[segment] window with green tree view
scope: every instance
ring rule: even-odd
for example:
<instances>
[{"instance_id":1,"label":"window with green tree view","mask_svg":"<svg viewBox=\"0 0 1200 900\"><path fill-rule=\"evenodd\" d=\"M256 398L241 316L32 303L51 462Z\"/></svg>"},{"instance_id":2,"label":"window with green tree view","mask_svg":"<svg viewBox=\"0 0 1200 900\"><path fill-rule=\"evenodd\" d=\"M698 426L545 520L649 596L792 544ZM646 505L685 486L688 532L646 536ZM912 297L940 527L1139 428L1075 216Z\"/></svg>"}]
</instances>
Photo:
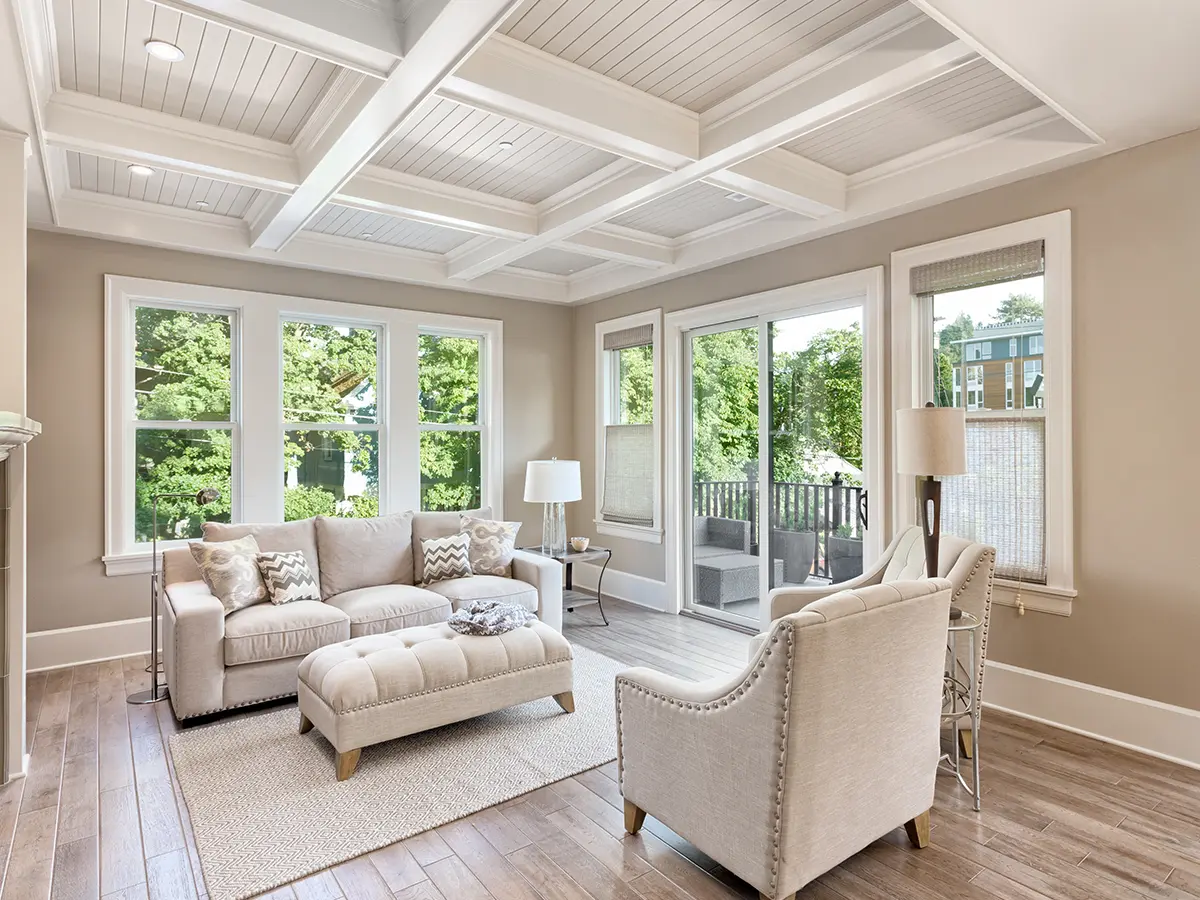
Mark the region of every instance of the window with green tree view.
<instances>
[{"instance_id":1,"label":"window with green tree view","mask_svg":"<svg viewBox=\"0 0 1200 900\"><path fill-rule=\"evenodd\" d=\"M421 510L460 510L480 507L482 495L483 426L480 405L481 338L423 332L419 337L418 356Z\"/></svg>"}]
</instances>

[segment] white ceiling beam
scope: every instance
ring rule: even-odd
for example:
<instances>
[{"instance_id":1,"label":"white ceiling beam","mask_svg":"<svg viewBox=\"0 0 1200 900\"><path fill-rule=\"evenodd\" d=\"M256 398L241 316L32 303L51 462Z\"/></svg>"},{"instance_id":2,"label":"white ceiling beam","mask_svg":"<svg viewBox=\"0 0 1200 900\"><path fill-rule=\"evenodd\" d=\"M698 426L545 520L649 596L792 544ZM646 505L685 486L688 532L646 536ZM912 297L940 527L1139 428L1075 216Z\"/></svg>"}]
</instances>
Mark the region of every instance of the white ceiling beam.
<instances>
[{"instance_id":1,"label":"white ceiling beam","mask_svg":"<svg viewBox=\"0 0 1200 900\"><path fill-rule=\"evenodd\" d=\"M303 180L294 193L271 207L252 227L251 244L258 249L279 250L339 191L343 184L373 157L387 140L456 67L469 57L521 0L429 0L436 3L435 11L422 19L426 26L420 34L414 33L411 20L405 34L406 55L376 91L355 96L338 117L345 127L330 127L302 157Z\"/></svg>"},{"instance_id":2,"label":"white ceiling beam","mask_svg":"<svg viewBox=\"0 0 1200 900\"><path fill-rule=\"evenodd\" d=\"M879 37L851 55L809 75L793 85L706 128L700 135L701 158L664 175L647 170L631 172L544 213L539 222L539 235L517 246L497 243L481 246L451 262L451 274L466 281L510 264L529 253L561 241L683 187L739 165L808 132L929 81L976 58L975 52L935 23L922 21ZM770 163L750 167L750 172L764 171ZM823 215L819 207L809 214ZM828 191L827 179L820 186Z\"/></svg>"},{"instance_id":3,"label":"white ceiling beam","mask_svg":"<svg viewBox=\"0 0 1200 900\"><path fill-rule=\"evenodd\" d=\"M156 5L219 24L239 32L264 39L349 69L381 79L387 77L403 54L405 28L391 3L363 3L350 0L150 0Z\"/></svg>"},{"instance_id":4,"label":"white ceiling beam","mask_svg":"<svg viewBox=\"0 0 1200 900\"><path fill-rule=\"evenodd\" d=\"M289 145L139 107L74 92L61 91L52 95L45 109L46 143L64 149L116 159L124 162L166 167L178 172L271 191L291 191L300 181L295 153Z\"/></svg>"},{"instance_id":5,"label":"white ceiling beam","mask_svg":"<svg viewBox=\"0 0 1200 900\"><path fill-rule=\"evenodd\" d=\"M670 239L606 223L582 232L563 242L562 247L592 256L645 268L658 268L671 264L675 257L674 241Z\"/></svg>"},{"instance_id":6,"label":"white ceiling beam","mask_svg":"<svg viewBox=\"0 0 1200 900\"><path fill-rule=\"evenodd\" d=\"M845 209L847 180L845 175L799 155L777 148L704 178L705 182L810 218L823 217Z\"/></svg>"}]
</instances>

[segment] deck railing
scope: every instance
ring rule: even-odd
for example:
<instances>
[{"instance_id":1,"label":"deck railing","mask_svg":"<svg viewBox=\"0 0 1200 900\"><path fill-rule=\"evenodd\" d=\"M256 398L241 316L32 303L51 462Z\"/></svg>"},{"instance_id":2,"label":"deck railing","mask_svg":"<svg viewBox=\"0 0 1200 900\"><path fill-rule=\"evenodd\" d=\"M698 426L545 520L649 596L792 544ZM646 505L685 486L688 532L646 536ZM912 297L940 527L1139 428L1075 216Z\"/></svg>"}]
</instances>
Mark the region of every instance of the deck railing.
<instances>
[{"instance_id":1,"label":"deck railing","mask_svg":"<svg viewBox=\"0 0 1200 900\"><path fill-rule=\"evenodd\" d=\"M827 551L830 536L837 536L840 527L846 537L862 539L864 523L859 515L865 490L859 485L775 482L770 487L770 519L772 531L816 532L818 545L814 574L828 577ZM756 553L760 542L758 510L758 483L754 481L703 481L693 483L693 515L733 519L750 522L752 550Z\"/></svg>"}]
</instances>

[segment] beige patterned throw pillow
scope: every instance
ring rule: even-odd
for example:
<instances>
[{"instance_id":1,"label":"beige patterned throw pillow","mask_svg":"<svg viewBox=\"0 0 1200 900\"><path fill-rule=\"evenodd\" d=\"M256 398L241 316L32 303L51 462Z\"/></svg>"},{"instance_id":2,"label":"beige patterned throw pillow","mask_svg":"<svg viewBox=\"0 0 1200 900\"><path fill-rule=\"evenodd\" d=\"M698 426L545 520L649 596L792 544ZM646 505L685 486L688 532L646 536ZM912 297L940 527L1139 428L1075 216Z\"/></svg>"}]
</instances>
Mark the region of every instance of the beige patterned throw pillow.
<instances>
[{"instance_id":1,"label":"beige patterned throw pillow","mask_svg":"<svg viewBox=\"0 0 1200 900\"><path fill-rule=\"evenodd\" d=\"M190 550L205 582L214 596L220 600L227 615L235 611L263 601L268 595L258 568L257 559L260 550L254 536L248 535L236 540L219 542L195 541L189 543Z\"/></svg>"},{"instance_id":2,"label":"beige patterned throw pillow","mask_svg":"<svg viewBox=\"0 0 1200 900\"><path fill-rule=\"evenodd\" d=\"M492 575L511 578L511 566L515 549L515 540L522 523L482 519L464 515L460 519L462 532L470 536L469 559L472 572L476 575Z\"/></svg>"}]
</instances>

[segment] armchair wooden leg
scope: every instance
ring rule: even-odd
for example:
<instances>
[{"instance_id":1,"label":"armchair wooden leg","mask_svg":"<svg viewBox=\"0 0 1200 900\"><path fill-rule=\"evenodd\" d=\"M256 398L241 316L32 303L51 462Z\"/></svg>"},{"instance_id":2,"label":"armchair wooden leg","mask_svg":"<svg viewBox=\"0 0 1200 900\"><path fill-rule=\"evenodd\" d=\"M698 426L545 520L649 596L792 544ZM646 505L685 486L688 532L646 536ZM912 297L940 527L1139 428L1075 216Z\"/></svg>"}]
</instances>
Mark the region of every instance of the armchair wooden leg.
<instances>
[{"instance_id":1,"label":"armchair wooden leg","mask_svg":"<svg viewBox=\"0 0 1200 900\"><path fill-rule=\"evenodd\" d=\"M627 800L624 800L624 816L625 830L630 834L636 834L642 827L644 823L646 812Z\"/></svg>"},{"instance_id":2,"label":"armchair wooden leg","mask_svg":"<svg viewBox=\"0 0 1200 900\"><path fill-rule=\"evenodd\" d=\"M793 893L786 896L775 898L775 900L796 900L798 893ZM760 900L773 900L764 893L759 893Z\"/></svg>"},{"instance_id":3,"label":"armchair wooden leg","mask_svg":"<svg viewBox=\"0 0 1200 900\"><path fill-rule=\"evenodd\" d=\"M554 695L555 700L566 713L573 713L575 710L575 704L572 690Z\"/></svg>"},{"instance_id":4,"label":"armchair wooden leg","mask_svg":"<svg viewBox=\"0 0 1200 900\"><path fill-rule=\"evenodd\" d=\"M305 715L301 712L300 716L299 731L300 734L305 734L314 728L312 721Z\"/></svg>"},{"instance_id":5,"label":"armchair wooden leg","mask_svg":"<svg viewBox=\"0 0 1200 900\"><path fill-rule=\"evenodd\" d=\"M930 838L930 813L927 811L922 813L915 818L905 823L905 829L910 842L915 848L922 849L928 846Z\"/></svg>"},{"instance_id":6,"label":"armchair wooden leg","mask_svg":"<svg viewBox=\"0 0 1200 900\"><path fill-rule=\"evenodd\" d=\"M338 753L336 762L337 781L344 781L352 776L356 768L361 752L361 748L342 753Z\"/></svg>"},{"instance_id":7,"label":"armchair wooden leg","mask_svg":"<svg viewBox=\"0 0 1200 900\"><path fill-rule=\"evenodd\" d=\"M960 751L962 756L968 759L972 758L974 751L974 736L972 732L964 729L957 730Z\"/></svg>"}]
</instances>

